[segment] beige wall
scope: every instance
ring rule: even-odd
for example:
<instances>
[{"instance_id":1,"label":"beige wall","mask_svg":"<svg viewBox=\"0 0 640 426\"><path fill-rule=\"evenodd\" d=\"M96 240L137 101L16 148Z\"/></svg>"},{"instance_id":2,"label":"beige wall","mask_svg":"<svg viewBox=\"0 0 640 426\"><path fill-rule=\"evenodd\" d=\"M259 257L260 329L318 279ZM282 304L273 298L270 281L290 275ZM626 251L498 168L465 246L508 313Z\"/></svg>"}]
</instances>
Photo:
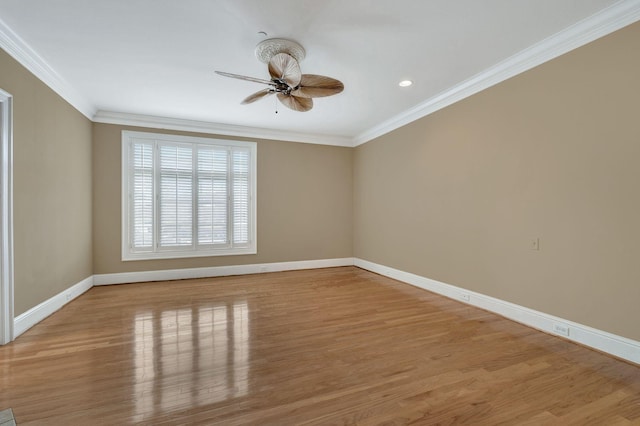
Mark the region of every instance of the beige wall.
<instances>
[{"instance_id":1,"label":"beige wall","mask_svg":"<svg viewBox=\"0 0 640 426\"><path fill-rule=\"evenodd\" d=\"M121 130L133 130L166 133L172 132L94 123L93 136L93 167L94 243L93 250L95 274L276 262L352 257L352 149L348 148L276 141L258 140L257 215L258 253L254 255L121 262ZM190 134L205 137L215 137L210 135Z\"/></svg>"},{"instance_id":2,"label":"beige wall","mask_svg":"<svg viewBox=\"0 0 640 426\"><path fill-rule=\"evenodd\" d=\"M354 252L357 257L459 286L640 341L640 214L640 54L640 24L635 24L357 148L354 157ZM540 238L540 252L529 249L531 238Z\"/></svg>"},{"instance_id":3,"label":"beige wall","mask_svg":"<svg viewBox=\"0 0 640 426\"><path fill-rule=\"evenodd\" d=\"M14 313L18 315L84 279L92 275L91 148L91 122L0 49L0 88L13 95L14 165L14 238L15 255Z\"/></svg>"}]
</instances>

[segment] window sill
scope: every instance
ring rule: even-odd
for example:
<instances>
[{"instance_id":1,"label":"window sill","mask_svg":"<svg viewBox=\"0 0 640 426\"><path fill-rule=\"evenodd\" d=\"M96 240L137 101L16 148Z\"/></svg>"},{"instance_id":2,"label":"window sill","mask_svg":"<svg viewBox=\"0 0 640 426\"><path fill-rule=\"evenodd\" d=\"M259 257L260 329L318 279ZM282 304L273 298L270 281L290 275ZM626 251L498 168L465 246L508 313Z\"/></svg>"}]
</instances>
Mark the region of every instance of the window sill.
<instances>
[{"instance_id":1,"label":"window sill","mask_svg":"<svg viewBox=\"0 0 640 426\"><path fill-rule=\"evenodd\" d=\"M207 257L229 256L242 255L248 255L257 254L257 251L255 247L249 247L251 248L231 249L209 250L187 251L172 251L149 253L150 252L134 253L123 253L121 261L157 260L155 259L177 259L184 258Z\"/></svg>"}]
</instances>

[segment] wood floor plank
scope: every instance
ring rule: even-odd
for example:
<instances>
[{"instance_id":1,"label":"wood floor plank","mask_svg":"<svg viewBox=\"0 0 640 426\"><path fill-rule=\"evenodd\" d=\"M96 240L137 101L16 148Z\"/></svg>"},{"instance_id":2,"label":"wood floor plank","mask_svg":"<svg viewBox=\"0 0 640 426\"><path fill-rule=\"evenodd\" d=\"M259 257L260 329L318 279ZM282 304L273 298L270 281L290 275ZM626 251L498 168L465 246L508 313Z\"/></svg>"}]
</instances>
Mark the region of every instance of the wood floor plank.
<instances>
[{"instance_id":1,"label":"wood floor plank","mask_svg":"<svg viewBox=\"0 0 640 426\"><path fill-rule=\"evenodd\" d=\"M640 368L470 306L352 267L231 277L95 287L0 350L0 409L12 407L18 425L134 424L163 425L222 424L226 425L349 424L375 425L434 424L640 424Z\"/></svg>"}]
</instances>

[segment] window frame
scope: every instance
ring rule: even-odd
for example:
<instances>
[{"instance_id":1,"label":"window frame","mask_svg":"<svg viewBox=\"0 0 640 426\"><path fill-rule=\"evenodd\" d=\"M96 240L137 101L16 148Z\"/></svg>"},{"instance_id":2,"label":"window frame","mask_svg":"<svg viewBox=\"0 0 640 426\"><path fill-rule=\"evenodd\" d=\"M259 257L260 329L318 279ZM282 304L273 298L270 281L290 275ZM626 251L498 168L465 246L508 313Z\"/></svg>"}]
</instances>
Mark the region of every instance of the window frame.
<instances>
[{"instance_id":1,"label":"window frame","mask_svg":"<svg viewBox=\"0 0 640 426\"><path fill-rule=\"evenodd\" d=\"M257 254L257 202L256 198L257 178L257 142L251 142L220 139L123 130L121 145L121 261L183 258ZM192 217L192 245L185 247L160 247L158 243L159 239L159 204L160 168L158 161L158 144L189 145L193 151L197 152L199 146L212 146L223 147L227 149L235 147L248 151L250 156L248 173L249 197L248 243L233 245L233 215L227 211L227 227L230 231L228 243L224 245L199 247L197 243L198 228L197 219L197 192L198 172L194 163L192 167L192 198L193 202ZM131 161L131 147L134 140L142 140L153 143L153 165L152 169L153 179L152 215L153 219L152 246L150 250L137 250L132 247L132 222L130 218L132 210L132 199L133 191L131 190L133 165ZM227 171L228 186L226 194L230 197L233 191L228 189L234 184L230 178L231 172ZM233 204L233 200L229 198L228 204Z\"/></svg>"}]
</instances>

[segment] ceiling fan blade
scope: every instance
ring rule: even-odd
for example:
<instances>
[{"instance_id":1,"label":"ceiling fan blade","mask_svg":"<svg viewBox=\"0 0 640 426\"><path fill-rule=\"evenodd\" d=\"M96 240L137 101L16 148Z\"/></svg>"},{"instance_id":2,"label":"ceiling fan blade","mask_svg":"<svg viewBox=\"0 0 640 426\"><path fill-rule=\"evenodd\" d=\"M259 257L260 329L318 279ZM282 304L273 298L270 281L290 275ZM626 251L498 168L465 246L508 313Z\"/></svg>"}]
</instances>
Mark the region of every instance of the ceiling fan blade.
<instances>
[{"instance_id":1,"label":"ceiling fan blade","mask_svg":"<svg viewBox=\"0 0 640 426\"><path fill-rule=\"evenodd\" d=\"M244 80L253 82L266 84L270 85L275 86L275 83L269 80L262 79L251 77L225 72L219 71L215 71L215 73L222 76Z\"/></svg>"},{"instance_id":2,"label":"ceiling fan blade","mask_svg":"<svg viewBox=\"0 0 640 426\"><path fill-rule=\"evenodd\" d=\"M281 103L287 107L295 111L305 112L310 110L313 106L313 100L310 98L305 98L279 93L278 92L277 96Z\"/></svg>"},{"instance_id":3,"label":"ceiling fan blade","mask_svg":"<svg viewBox=\"0 0 640 426\"><path fill-rule=\"evenodd\" d=\"M264 97L273 93L275 92L271 89L267 88L252 94L246 98L240 103L243 104L247 104L252 103Z\"/></svg>"},{"instance_id":4,"label":"ceiling fan blade","mask_svg":"<svg viewBox=\"0 0 640 426\"><path fill-rule=\"evenodd\" d=\"M301 71L297 60L288 54L284 53L280 53L273 56L269 62L268 67L272 79L276 79L284 81L289 86L293 88L299 85L301 78Z\"/></svg>"},{"instance_id":5,"label":"ceiling fan blade","mask_svg":"<svg viewBox=\"0 0 640 426\"><path fill-rule=\"evenodd\" d=\"M301 76L300 87L292 92L293 95L305 98L323 97L338 94L344 90L344 86L342 82L333 78L319 75L308 74L304 74Z\"/></svg>"}]
</instances>

